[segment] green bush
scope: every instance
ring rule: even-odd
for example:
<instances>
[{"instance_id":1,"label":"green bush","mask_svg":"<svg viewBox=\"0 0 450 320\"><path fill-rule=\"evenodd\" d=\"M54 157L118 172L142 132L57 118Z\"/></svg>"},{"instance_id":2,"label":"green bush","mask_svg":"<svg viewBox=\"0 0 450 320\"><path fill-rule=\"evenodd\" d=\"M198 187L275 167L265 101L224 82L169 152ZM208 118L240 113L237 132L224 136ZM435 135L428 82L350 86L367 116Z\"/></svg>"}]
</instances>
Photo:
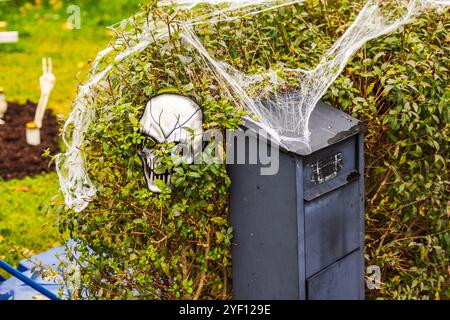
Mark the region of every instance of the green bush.
<instances>
[{"instance_id":1,"label":"green bush","mask_svg":"<svg viewBox=\"0 0 450 320\"><path fill-rule=\"evenodd\" d=\"M206 164L174 166L167 152L169 144L153 144L163 162L158 170L172 170L172 188L163 187L163 193L157 196L147 190L138 156L138 146L147 139L139 133L139 119L150 96L169 89L195 98L204 109L204 127L222 130L237 128L244 113L221 86L203 59L180 39L180 29L171 21L185 19L184 15L201 13L210 10L205 4L192 13L179 11L172 7L161 10L152 2L143 8L148 18L145 23L171 25L170 36L154 44L120 64L115 64L106 81L98 85L87 106L95 112L95 120L88 128L87 139L82 147L89 175L99 189L98 195L81 214L58 207L60 232L68 231L79 242L78 249L83 254L76 261L81 267L81 282L92 298L153 298L162 299L185 298L230 298L230 245L232 237L227 210L229 179L224 165ZM367 147L367 263L379 265L383 271L383 290L369 293L371 297L400 298L448 298L449 222L446 210L447 160L449 85L448 59L449 53L449 15L447 11L440 14L423 15L413 24L395 33L370 42L358 52L324 98L332 104L368 122ZM253 73L276 65L288 68L313 67L325 51L343 32L361 8L361 3L352 1L321 1L315 0L256 16L248 16L209 28L196 27L196 31L206 48L218 58L245 72ZM122 25L138 33L140 26ZM102 67L112 62L113 57L106 57ZM115 48L119 54L124 48ZM293 78L291 88L297 84Z\"/></svg>"},{"instance_id":2,"label":"green bush","mask_svg":"<svg viewBox=\"0 0 450 320\"><path fill-rule=\"evenodd\" d=\"M366 194L366 261L368 265L377 265L381 267L383 284L380 292L368 292L369 296L399 299L450 299L450 280L448 267L450 260L450 232L448 186L448 143L449 139L448 108L450 104L450 74L449 70L450 52L450 15L448 10L440 14L430 12L394 34L371 41L354 57L338 80L332 86L325 99L334 105L367 121L369 125L366 141Z\"/></svg>"}]
</instances>

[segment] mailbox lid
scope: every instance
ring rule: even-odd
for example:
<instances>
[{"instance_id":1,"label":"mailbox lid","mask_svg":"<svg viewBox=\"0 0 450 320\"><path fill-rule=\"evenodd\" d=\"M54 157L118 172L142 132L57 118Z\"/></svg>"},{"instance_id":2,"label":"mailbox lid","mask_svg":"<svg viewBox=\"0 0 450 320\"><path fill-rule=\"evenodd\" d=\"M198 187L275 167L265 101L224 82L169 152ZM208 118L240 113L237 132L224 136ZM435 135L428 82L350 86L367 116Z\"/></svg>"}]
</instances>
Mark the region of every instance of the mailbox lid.
<instances>
[{"instance_id":1,"label":"mailbox lid","mask_svg":"<svg viewBox=\"0 0 450 320\"><path fill-rule=\"evenodd\" d=\"M367 124L329 105L319 101L310 116L309 123L310 138L308 142L300 140L294 140L284 141L279 145L280 149L286 152L302 156L306 156L340 142L365 131L367 127ZM261 128L259 124L250 118L246 116L244 127L255 131Z\"/></svg>"},{"instance_id":2,"label":"mailbox lid","mask_svg":"<svg viewBox=\"0 0 450 320\"><path fill-rule=\"evenodd\" d=\"M310 140L307 145L306 145L300 141L293 141L286 145L288 149L292 152L302 156L307 156L319 150L326 148L366 130L367 125L363 122L329 105L319 101L311 114L309 121Z\"/></svg>"}]
</instances>

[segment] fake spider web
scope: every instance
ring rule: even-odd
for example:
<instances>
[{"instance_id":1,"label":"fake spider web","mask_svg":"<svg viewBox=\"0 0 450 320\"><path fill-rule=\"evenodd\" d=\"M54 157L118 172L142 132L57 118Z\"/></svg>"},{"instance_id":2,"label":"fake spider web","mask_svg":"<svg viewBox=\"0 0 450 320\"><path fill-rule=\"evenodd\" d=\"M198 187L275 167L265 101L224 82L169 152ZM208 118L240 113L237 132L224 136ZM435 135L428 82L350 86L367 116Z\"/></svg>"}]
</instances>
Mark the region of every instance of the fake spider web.
<instances>
[{"instance_id":1,"label":"fake spider web","mask_svg":"<svg viewBox=\"0 0 450 320\"><path fill-rule=\"evenodd\" d=\"M351 25L323 56L315 67L310 69L284 69L282 74L297 78L298 86L286 92L279 89L285 87L286 82L285 77L279 75L279 70L267 70L259 74L245 74L232 66L216 59L206 48L195 32L195 27L215 24L252 16L303 2L303 0L178 0L177 5L187 10L195 10L197 5L208 4L216 9L188 20L176 22L182 31L181 36L187 44L195 49L207 63L219 83L237 105L249 111L253 120L276 140L279 145L289 150L291 141L300 141L307 144L309 140L309 118L316 104L343 70L351 56L368 41L391 32L408 23L415 17L429 8L442 9L450 5L450 0L396 0L396 9L386 10L381 0L368 0ZM95 100L95 87L103 84L113 68L112 64L101 68L101 60L119 46L125 46L125 50L115 56L115 64L120 63L135 53L141 52L153 43L169 36L166 25L157 26L145 24L142 17L124 20L142 28L140 35L130 31L126 35L129 40L125 42L121 39L98 54L93 64L92 76L89 81L80 86L72 111L63 129L63 140L67 148L66 153L56 156L56 167L65 201L67 207L79 212L86 208L97 192L88 174L83 157L82 148L88 128L95 119L94 106L88 102ZM173 1L160 1L159 6L171 5Z\"/></svg>"}]
</instances>

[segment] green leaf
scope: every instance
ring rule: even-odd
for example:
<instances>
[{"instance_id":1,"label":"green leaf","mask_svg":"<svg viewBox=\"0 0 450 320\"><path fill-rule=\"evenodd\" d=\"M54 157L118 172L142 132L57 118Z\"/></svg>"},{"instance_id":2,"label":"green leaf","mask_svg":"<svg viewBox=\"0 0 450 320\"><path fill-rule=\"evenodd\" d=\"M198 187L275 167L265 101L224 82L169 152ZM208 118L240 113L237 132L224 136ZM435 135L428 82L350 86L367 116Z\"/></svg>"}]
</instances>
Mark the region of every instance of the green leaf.
<instances>
[{"instance_id":1,"label":"green leaf","mask_svg":"<svg viewBox=\"0 0 450 320\"><path fill-rule=\"evenodd\" d=\"M152 93L154 92L152 87L148 86L147 85L144 89L144 93L149 97L150 97L154 94Z\"/></svg>"},{"instance_id":2,"label":"green leaf","mask_svg":"<svg viewBox=\"0 0 450 320\"><path fill-rule=\"evenodd\" d=\"M168 189L167 185L161 180L159 179L154 179L153 182L159 189L163 191Z\"/></svg>"},{"instance_id":3,"label":"green leaf","mask_svg":"<svg viewBox=\"0 0 450 320\"><path fill-rule=\"evenodd\" d=\"M185 174L188 176L194 178L200 178L201 176L198 172L192 171L190 171Z\"/></svg>"},{"instance_id":4,"label":"green leaf","mask_svg":"<svg viewBox=\"0 0 450 320\"><path fill-rule=\"evenodd\" d=\"M179 90L177 88L173 87L165 87L167 88L160 89L158 92L158 94L171 93L179 93Z\"/></svg>"}]
</instances>

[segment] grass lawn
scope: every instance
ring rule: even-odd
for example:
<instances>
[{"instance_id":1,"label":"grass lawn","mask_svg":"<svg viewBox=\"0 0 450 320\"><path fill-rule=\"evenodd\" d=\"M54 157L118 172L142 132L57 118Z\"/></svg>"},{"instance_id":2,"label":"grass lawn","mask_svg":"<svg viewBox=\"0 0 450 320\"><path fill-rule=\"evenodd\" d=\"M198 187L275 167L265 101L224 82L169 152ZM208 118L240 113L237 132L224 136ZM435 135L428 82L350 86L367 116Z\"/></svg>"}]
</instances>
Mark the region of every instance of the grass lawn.
<instances>
[{"instance_id":1,"label":"grass lawn","mask_svg":"<svg viewBox=\"0 0 450 320\"><path fill-rule=\"evenodd\" d=\"M0 87L4 87L6 96L9 101L24 102L28 99L37 102L39 98L39 77L41 73L41 59L45 56L53 58L53 71L57 80L49 102L49 108L60 114L67 115L70 111L70 105L75 96L77 84L82 81L89 68L88 62L94 58L97 52L105 47L112 37L106 27L131 15L139 9L139 0L104 0L88 1L84 0L56 1L26 1L22 0L12 1L0 0L0 21L8 21L8 31L19 31L21 40L16 44L0 44ZM58 180L55 172L21 180L0 181L0 258L14 264L21 259L21 253L29 256L43 251L57 244L60 240L59 234L53 227L54 217L47 216L42 206L50 201L58 192ZM66 22L69 16L66 12L68 5L77 4L81 10L81 30L69 30Z\"/></svg>"},{"instance_id":2,"label":"grass lawn","mask_svg":"<svg viewBox=\"0 0 450 320\"><path fill-rule=\"evenodd\" d=\"M43 251L57 244L59 240L59 236L53 225L54 217L47 216L45 208L43 204L51 199L58 194L58 180L55 173L38 175L32 178L28 177L21 180L13 180L0 182L0 194L2 195L0 203L0 259L4 259L11 263L15 263L24 255L29 256Z\"/></svg>"},{"instance_id":3,"label":"grass lawn","mask_svg":"<svg viewBox=\"0 0 450 320\"><path fill-rule=\"evenodd\" d=\"M0 86L4 87L7 98L13 101L23 102L29 99L35 101L39 100L39 77L42 73L41 60L44 56L53 58L54 71L57 81L48 106L58 113L67 114L76 92L76 86L88 72L88 62L94 58L97 52L105 47L111 38L111 31L106 27L127 17L139 9L139 0L116 0L72 1L68 2L56 1L61 7L54 8L47 6L32 7L23 4L24 1L4 2L0 0L0 21L8 21L8 31L19 31L19 42L15 44L0 44ZM81 16L81 30L70 30L66 22L70 15L66 13L67 7L72 4L79 4Z\"/></svg>"}]
</instances>

